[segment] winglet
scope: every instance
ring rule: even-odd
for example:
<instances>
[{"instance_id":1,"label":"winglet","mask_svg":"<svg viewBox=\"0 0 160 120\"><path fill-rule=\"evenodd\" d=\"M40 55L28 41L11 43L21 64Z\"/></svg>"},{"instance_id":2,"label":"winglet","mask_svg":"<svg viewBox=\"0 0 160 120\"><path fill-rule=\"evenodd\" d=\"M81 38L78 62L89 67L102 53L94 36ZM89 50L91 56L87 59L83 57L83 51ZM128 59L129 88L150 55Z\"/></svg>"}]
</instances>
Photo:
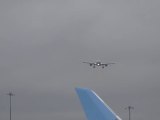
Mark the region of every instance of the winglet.
<instances>
[{"instance_id":1,"label":"winglet","mask_svg":"<svg viewBox=\"0 0 160 120\"><path fill-rule=\"evenodd\" d=\"M76 91L79 97L80 101L82 105L86 116L88 120L121 120L112 110L109 106L105 104L101 98L97 95L96 94L95 92L89 89L85 88L76 88Z\"/></svg>"}]
</instances>

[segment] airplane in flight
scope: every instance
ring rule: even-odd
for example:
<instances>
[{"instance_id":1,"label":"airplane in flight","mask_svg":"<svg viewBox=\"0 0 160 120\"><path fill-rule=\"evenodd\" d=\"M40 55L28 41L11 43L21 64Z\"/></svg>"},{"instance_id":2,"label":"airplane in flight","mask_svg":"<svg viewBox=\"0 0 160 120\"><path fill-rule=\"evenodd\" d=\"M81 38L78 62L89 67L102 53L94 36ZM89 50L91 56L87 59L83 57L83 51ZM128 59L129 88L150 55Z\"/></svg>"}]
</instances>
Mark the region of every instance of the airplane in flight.
<instances>
[{"instance_id":1,"label":"airplane in flight","mask_svg":"<svg viewBox=\"0 0 160 120\"><path fill-rule=\"evenodd\" d=\"M102 68L106 67L111 64L116 64L114 63L102 63L98 61L99 62L92 63L88 62L84 62L82 63L86 63L90 65L91 67L92 65L94 69L97 65L98 67L101 66Z\"/></svg>"},{"instance_id":2,"label":"airplane in flight","mask_svg":"<svg viewBox=\"0 0 160 120\"><path fill-rule=\"evenodd\" d=\"M95 92L89 89L83 88L76 88L76 91L79 97L82 107L87 118L87 120L123 120L115 113L114 113L112 109L106 104L105 103Z\"/></svg>"}]
</instances>

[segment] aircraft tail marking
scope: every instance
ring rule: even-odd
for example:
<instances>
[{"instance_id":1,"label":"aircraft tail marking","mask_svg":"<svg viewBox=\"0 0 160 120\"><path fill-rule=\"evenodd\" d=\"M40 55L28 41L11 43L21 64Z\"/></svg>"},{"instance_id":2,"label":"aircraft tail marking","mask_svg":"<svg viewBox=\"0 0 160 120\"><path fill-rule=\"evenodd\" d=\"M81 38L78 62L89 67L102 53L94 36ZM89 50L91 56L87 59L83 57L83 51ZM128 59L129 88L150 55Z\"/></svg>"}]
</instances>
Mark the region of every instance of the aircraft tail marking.
<instances>
[{"instance_id":1,"label":"aircraft tail marking","mask_svg":"<svg viewBox=\"0 0 160 120\"><path fill-rule=\"evenodd\" d=\"M76 91L78 95L83 108L86 116L88 120L121 120L113 111L108 105L104 103L102 99L93 91L89 89L83 88L76 88Z\"/></svg>"}]
</instances>

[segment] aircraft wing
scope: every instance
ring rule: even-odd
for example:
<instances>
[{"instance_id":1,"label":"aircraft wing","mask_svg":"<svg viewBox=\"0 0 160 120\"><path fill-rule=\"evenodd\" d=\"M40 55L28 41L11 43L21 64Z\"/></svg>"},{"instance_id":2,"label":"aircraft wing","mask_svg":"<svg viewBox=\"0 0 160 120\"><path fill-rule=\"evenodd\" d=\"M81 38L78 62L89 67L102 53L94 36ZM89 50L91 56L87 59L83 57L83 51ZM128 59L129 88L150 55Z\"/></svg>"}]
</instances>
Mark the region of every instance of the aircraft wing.
<instances>
[{"instance_id":1,"label":"aircraft wing","mask_svg":"<svg viewBox=\"0 0 160 120\"><path fill-rule=\"evenodd\" d=\"M114 64L116 63L104 63L106 64L101 64L106 66L108 66L106 65Z\"/></svg>"},{"instance_id":2,"label":"aircraft wing","mask_svg":"<svg viewBox=\"0 0 160 120\"><path fill-rule=\"evenodd\" d=\"M82 105L86 116L88 120L121 120L112 110L108 105L104 103L102 99L97 95L96 94L95 92L89 89L81 88L76 88L76 91L79 97L80 101Z\"/></svg>"},{"instance_id":3,"label":"aircraft wing","mask_svg":"<svg viewBox=\"0 0 160 120\"><path fill-rule=\"evenodd\" d=\"M95 63L86 62L82 62L85 63L89 64L93 64Z\"/></svg>"},{"instance_id":4,"label":"aircraft wing","mask_svg":"<svg viewBox=\"0 0 160 120\"><path fill-rule=\"evenodd\" d=\"M95 64L96 63L84 62L82 63L86 63L90 65L91 66Z\"/></svg>"}]
</instances>

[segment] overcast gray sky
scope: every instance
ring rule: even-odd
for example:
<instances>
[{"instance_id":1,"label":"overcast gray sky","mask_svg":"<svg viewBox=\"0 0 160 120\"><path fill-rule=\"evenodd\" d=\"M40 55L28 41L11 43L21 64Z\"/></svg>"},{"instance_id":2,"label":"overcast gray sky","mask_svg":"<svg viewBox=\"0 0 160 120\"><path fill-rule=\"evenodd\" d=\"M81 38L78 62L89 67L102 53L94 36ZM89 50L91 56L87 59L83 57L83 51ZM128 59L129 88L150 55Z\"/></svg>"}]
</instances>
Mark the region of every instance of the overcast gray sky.
<instances>
[{"instance_id":1,"label":"overcast gray sky","mask_svg":"<svg viewBox=\"0 0 160 120\"><path fill-rule=\"evenodd\" d=\"M160 28L160 1L158 0L70 0L0 0L0 120L9 120L9 97L5 94L11 91L17 95L13 97L13 120L86 120L84 115L77 96L74 90L75 87L85 87L93 89L123 120L128 120L128 111L124 110L126 106L131 105L135 107L132 113L132 120L148 120L159 119L160 97ZM98 61L105 62L114 62L117 63L104 69L98 68L94 69L82 63L83 61L90 62Z\"/></svg>"}]
</instances>

